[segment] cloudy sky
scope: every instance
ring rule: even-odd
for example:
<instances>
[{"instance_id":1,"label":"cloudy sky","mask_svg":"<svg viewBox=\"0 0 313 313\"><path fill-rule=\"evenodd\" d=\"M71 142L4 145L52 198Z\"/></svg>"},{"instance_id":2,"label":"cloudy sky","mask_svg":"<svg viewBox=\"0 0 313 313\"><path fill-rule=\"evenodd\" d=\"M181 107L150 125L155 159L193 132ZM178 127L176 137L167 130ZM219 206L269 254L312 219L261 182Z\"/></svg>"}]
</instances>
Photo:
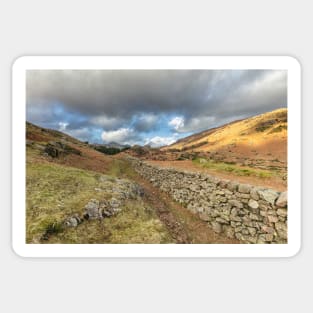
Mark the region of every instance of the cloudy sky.
<instances>
[{"instance_id":1,"label":"cloudy sky","mask_svg":"<svg viewBox=\"0 0 313 313\"><path fill-rule=\"evenodd\" d=\"M37 125L62 131L72 136L85 141L100 143L117 142L123 144L149 144L153 146L159 146L172 143L178 139L200 131L224 124L230 121L258 114L278 108L287 106L287 72L274 70L89 70L27 70L27 120Z\"/></svg>"}]
</instances>

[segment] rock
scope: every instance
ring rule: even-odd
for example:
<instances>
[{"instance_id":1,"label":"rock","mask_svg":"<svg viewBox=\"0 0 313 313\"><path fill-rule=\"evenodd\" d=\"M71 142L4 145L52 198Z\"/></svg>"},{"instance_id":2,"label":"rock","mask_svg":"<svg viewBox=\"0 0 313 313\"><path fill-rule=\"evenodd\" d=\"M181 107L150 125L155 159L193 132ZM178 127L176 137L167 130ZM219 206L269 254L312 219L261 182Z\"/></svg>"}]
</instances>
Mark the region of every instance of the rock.
<instances>
[{"instance_id":1,"label":"rock","mask_svg":"<svg viewBox=\"0 0 313 313\"><path fill-rule=\"evenodd\" d=\"M211 222L211 226L213 231L217 233L221 233L222 231L222 227L220 223L216 222Z\"/></svg>"},{"instance_id":2,"label":"rock","mask_svg":"<svg viewBox=\"0 0 313 313\"><path fill-rule=\"evenodd\" d=\"M258 199L259 201L258 189L256 188L252 188L250 191L250 196L252 199L257 201Z\"/></svg>"},{"instance_id":3,"label":"rock","mask_svg":"<svg viewBox=\"0 0 313 313\"><path fill-rule=\"evenodd\" d=\"M61 151L57 148L54 146L50 144L47 144L46 148L44 149L46 150L44 150L47 155L52 157L55 158L59 157L61 153Z\"/></svg>"},{"instance_id":4,"label":"rock","mask_svg":"<svg viewBox=\"0 0 313 313\"><path fill-rule=\"evenodd\" d=\"M247 184L239 184L238 189L238 191L242 193L249 194L251 189L251 186Z\"/></svg>"},{"instance_id":5,"label":"rock","mask_svg":"<svg viewBox=\"0 0 313 313\"><path fill-rule=\"evenodd\" d=\"M236 195L238 197L242 199L249 199L250 197L250 195L249 194L241 193L238 192Z\"/></svg>"},{"instance_id":6,"label":"rock","mask_svg":"<svg viewBox=\"0 0 313 313\"><path fill-rule=\"evenodd\" d=\"M277 215L283 217L287 217L287 210L285 209L278 209L277 211Z\"/></svg>"},{"instance_id":7,"label":"rock","mask_svg":"<svg viewBox=\"0 0 313 313\"><path fill-rule=\"evenodd\" d=\"M244 235L240 232L236 232L235 235L236 239L241 240L239 241L244 241L245 240Z\"/></svg>"},{"instance_id":8,"label":"rock","mask_svg":"<svg viewBox=\"0 0 313 313\"><path fill-rule=\"evenodd\" d=\"M265 234L265 240L268 242L272 242L274 238L274 235L272 234Z\"/></svg>"},{"instance_id":9,"label":"rock","mask_svg":"<svg viewBox=\"0 0 313 313\"><path fill-rule=\"evenodd\" d=\"M91 199L86 205L85 208L85 212L84 217L87 219L96 219L103 216L101 214L99 211L99 205L100 205L99 201L95 199Z\"/></svg>"},{"instance_id":10,"label":"rock","mask_svg":"<svg viewBox=\"0 0 313 313\"><path fill-rule=\"evenodd\" d=\"M238 216L230 215L230 221L239 222L243 221L242 220L242 218Z\"/></svg>"},{"instance_id":11,"label":"rock","mask_svg":"<svg viewBox=\"0 0 313 313\"><path fill-rule=\"evenodd\" d=\"M272 234L260 234L257 241L258 244L265 244L269 242L272 242L274 238L274 235Z\"/></svg>"},{"instance_id":12,"label":"rock","mask_svg":"<svg viewBox=\"0 0 313 313\"><path fill-rule=\"evenodd\" d=\"M271 234L275 233L275 229L272 227L264 225L264 226L261 227L262 232Z\"/></svg>"},{"instance_id":13,"label":"rock","mask_svg":"<svg viewBox=\"0 0 313 313\"><path fill-rule=\"evenodd\" d=\"M251 236L255 236L257 231L256 229L252 227L248 227L247 230L248 228L249 233Z\"/></svg>"},{"instance_id":14,"label":"rock","mask_svg":"<svg viewBox=\"0 0 313 313\"><path fill-rule=\"evenodd\" d=\"M259 214L264 217L268 217L266 216L268 215L266 211L264 211L260 210Z\"/></svg>"},{"instance_id":15,"label":"rock","mask_svg":"<svg viewBox=\"0 0 313 313\"><path fill-rule=\"evenodd\" d=\"M230 213L232 217L233 216L237 216L239 211L238 208L234 207L235 208L232 208Z\"/></svg>"},{"instance_id":16,"label":"rock","mask_svg":"<svg viewBox=\"0 0 313 313\"><path fill-rule=\"evenodd\" d=\"M266 211L271 210L272 206L271 208L271 204L263 200L260 200L258 201L260 209Z\"/></svg>"},{"instance_id":17,"label":"rock","mask_svg":"<svg viewBox=\"0 0 313 313\"><path fill-rule=\"evenodd\" d=\"M264 189L262 190L258 190L258 195L259 193L260 198L274 205L275 201L278 197L279 193L275 191L270 189Z\"/></svg>"},{"instance_id":18,"label":"rock","mask_svg":"<svg viewBox=\"0 0 313 313\"><path fill-rule=\"evenodd\" d=\"M235 233L241 232L243 228L242 226L238 226L234 228Z\"/></svg>"},{"instance_id":19,"label":"rock","mask_svg":"<svg viewBox=\"0 0 313 313\"><path fill-rule=\"evenodd\" d=\"M243 228L241 232L242 232L243 235L249 235L249 230L247 228Z\"/></svg>"},{"instance_id":20,"label":"rock","mask_svg":"<svg viewBox=\"0 0 313 313\"><path fill-rule=\"evenodd\" d=\"M217 219L216 217L216 222L220 223L221 224L229 224L229 223L226 219L218 217Z\"/></svg>"},{"instance_id":21,"label":"rock","mask_svg":"<svg viewBox=\"0 0 313 313\"><path fill-rule=\"evenodd\" d=\"M228 203L233 206L239 208L243 208L243 205L240 201L236 200L229 200Z\"/></svg>"},{"instance_id":22,"label":"rock","mask_svg":"<svg viewBox=\"0 0 313 313\"><path fill-rule=\"evenodd\" d=\"M217 195L221 195L224 196L225 194L225 192L221 190L217 190L215 194Z\"/></svg>"},{"instance_id":23,"label":"rock","mask_svg":"<svg viewBox=\"0 0 313 313\"><path fill-rule=\"evenodd\" d=\"M257 242L257 244L266 244L265 235L264 234L260 234L258 237Z\"/></svg>"},{"instance_id":24,"label":"rock","mask_svg":"<svg viewBox=\"0 0 313 313\"><path fill-rule=\"evenodd\" d=\"M229 226L224 225L226 226L222 227L224 228L224 232L228 238L235 238L235 231L233 227Z\"/></svg>"},{"instance_id":25,"label":"rock","mask_svg":"<svg viewBox=\"0 0 313 313\"><path fill-rule=\"evenodd\" d=\"M207 222L211 220L211 218L207 213L203 212L199 213L199 218L202 220L207 221Z\"/></svg>"},{"instance_id":26,"label":"rock","mask_svg":"<svg viewBox=\"0 0 313 313\"><path fill-rule=\"evenodd\" d=\"M243 215L242 221L244 225L249 227L253 227L253 224L250 218L250 217L245 215L244 217Z\"/></svg>"},{"instance_id":27,"label":"rock","mask_svg":"<svg viewBox=\"0 0 313 313\"><path fill-rule=\"evenodd\" d=\"M71 217L66 220L65 219L64 225L67 227L77 227L82 221L78 214L75 214L75 215Z\"/></svg>"},{"instance_id":28,"label":"rock","mask_svg":"<svg viewBox=\"0 0 313 313\"><path fill-rule=\"evenodd\" d=\"M251 220L255 221L259 221L260 219L260 218L257 214L251 213L250 212L249 216Z\"/></svg>"},{"instance_id":29,"label":"rock","mask_svg":"<svg viewBox=\"0 0 313 313\"><path fill-rule=\"evenodd\" d=\"M252 209L257 209L259 206L258 202L256 200L250 199L248 203L248 206Z\"/></svg>"},{"instance_id":30,"label":"rock","mask_svg":"<svg viewBox=\"0 0 313 313\"><path fill-rule=\"evenodd\" d=\"M287 191L283 192L279 195L279 196L276 202L276 206L281 207L286 207L287 205L288 198Z\"/></svg>"},{"instance_id":31,"label":"rock","mask_svg":"<svg viewBox=\"0 0 313 313\"><path fill-rule=\"evenodd\" d=\"M285 239L287 239L287 227L286 223L282 222L278 222L276 223L275 224L275 228L280 238Z\"/></svg>"},{"instance_id":32,"label":"rock","mask_svg":"<svg viewBox=\"0 0 313 313\"><path fill-rule=\"evenodd\" d=\"M69 219L69 223L71 227L76 227L78 224L78 222L76 218L73 217Z\"/></svg>"},{"instance_id":33,"label":"rock","mask_svg":"<svg viewBox=\"0 0 313 313\"><path fill-rule=\"evenodd\" d=\"M229 182L227 185L227 189L231 191L236 191L238 187L238 184L234 182Z\"/></svg>"},{"instance_id":34,"label":"rock","mask_svg":"<svg viewBox=\"0 0 313 313\"><path fill-rule=\"evenodd\" d=\"M255 244L257 243L257 238L253 236L251 236L247 235L249 236L244 236L244 241L248 243Z\"/></svg>"},{"instance_id":35,"label":"rock","mask_svg":"<svg viewBox=\"0 0 313 313\"><path fill-rule=\"evenodd\" d=\"M64 142L56 142L50 141L46 146L44 150L45 153L54 158L57 158L63 155L72 154L82 155L81 154L81 152L79 150L68 145Z\"/></svg>"},{"instance_id":36,"label":"rock","mask_svg":"<svg viewBox=\"0 0 313 313\"><path fill-rule=\"evenodd\" d=\"M270 223L274 223L278 222L278 217L273 215L267 215L267 218Z\"/></svg>"},{"instance_id":37,"label":"rock","mask_svg":"<svg viewBox=\"0 0 313 313\"><path fill-rule=\"evenodd\" d=\"M228 180L223 179L219 182L219 186L222 188L227 188L227 185L231 182Z\"/></svg>"},{"instance_id":38,"label":"rock","mask_svg":"<svg viewBox=\"0 0 313 313\"><path fill-rule=\"evenodd\" d=\"M213 177L215 176L211 177L211 182L212 182L217 185L218 185L221 179L217 177Z\"/></svg>"}]
</instances>

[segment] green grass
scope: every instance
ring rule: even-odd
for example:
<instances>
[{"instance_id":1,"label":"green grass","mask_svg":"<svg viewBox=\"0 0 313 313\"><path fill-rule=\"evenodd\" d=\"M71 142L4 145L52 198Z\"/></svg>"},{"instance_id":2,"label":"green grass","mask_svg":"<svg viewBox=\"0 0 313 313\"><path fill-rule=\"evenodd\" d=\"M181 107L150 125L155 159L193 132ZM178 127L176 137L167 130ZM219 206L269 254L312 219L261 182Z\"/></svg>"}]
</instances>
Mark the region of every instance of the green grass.
<instances>
[{"instance_id":1,"label":"green grass","mask_svg":"<svg viewBox=\"0 0 313 313\"><path fill-rule=\"evenodd\" d=\"M112 244L151 243L149 244L168 243L172 242L170 236L160 221L156 216L153 210L142 201L130 200L125 203L122 213L121 212L115 216L101 220L93 220L86 222L84 222L75 228L68 228L66 231L58 233L49 240L50 243L57 243L76 244L74 243L86 244L103 243Z\"/></svg>"},{"instance_id":2,"label":"green grass","mask_svg":"<svg viewBox=\"0 0 313 313\"><path fill-rule=\"evenodd\" d=\"M67 217L82 211L85 204L93 197L95 192L94 188L98 185L97 175L94 173L64 166L52 164L27 163L27 174L26 185L27 195L26 200L27 242L38 241L44 232L51 228L53 224L57 225Z\"/></svg>"},{"instance_id":3,"label":"green grass","mask_svg":"<svg viewBox=\"0 0 313 313\"><path fill-rule=\"evenodd\" d=\"M94 172L51 163L27 162L26 195L26 243L164 243L171 242L170 236L151 208L140 199L128 200L124 204L120 213L113 217L100 220L86 221L74 228L64 228L63 221L77 212L81 217L84 212L84 208L90 199L110 199L114 194L113 189L117 178L134 174L126 161L115 160L108 176ZM48 233L50 236L48 241L42 241L42 236ZM100 176L106 177L105 181L99 180Z\"/></svg>"},{"instance_id":4,"label":"green grass","mask_svg":"<svg viewBox=\"0 0 313 313\"><path fill-rule=\"evenodd\" d=\"M193 160L193 163L199 166L210 169L216 170L218 171L231 173L240 176L252 176L262 178L267 178L272 177L274 173L271 172L271 171L255 169L245 168L231 163L212 161L214 160L209 160L197 158L198 159Z\"/></svg>"},{"instance_id":5,"label":"green grass","mask_svg":"<svg viewBox=\"0 0 313 313\"><path fill-rule=\"evenodd\" d=\"M129 162L126 161L121 159L113 159L109 170L108 173L108 175L110 175L114 177L125 178L131 179L137 175L136 173L129 163Z\"/></svg>"}]
</instances>

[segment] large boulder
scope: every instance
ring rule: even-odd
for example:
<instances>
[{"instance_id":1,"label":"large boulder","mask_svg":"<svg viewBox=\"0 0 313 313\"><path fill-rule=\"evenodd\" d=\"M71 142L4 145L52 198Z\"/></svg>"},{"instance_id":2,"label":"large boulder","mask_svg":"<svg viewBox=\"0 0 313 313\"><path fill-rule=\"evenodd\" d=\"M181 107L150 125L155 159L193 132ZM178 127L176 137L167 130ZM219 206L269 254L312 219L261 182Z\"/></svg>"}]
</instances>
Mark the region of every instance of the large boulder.
<instances>
[{"instance_id":1,"label":"large boulder","mask_svg":"<svg viewBox=\"0 0 313 313\"><path fill-rule=\"evenodd\" d=\"M57 158L65 155L72 154L81 155L81 151L69 145L64 142L56 142L50 141L46 146L44 150L45 153L54 158Z\"/></svg>"}]
</instances>

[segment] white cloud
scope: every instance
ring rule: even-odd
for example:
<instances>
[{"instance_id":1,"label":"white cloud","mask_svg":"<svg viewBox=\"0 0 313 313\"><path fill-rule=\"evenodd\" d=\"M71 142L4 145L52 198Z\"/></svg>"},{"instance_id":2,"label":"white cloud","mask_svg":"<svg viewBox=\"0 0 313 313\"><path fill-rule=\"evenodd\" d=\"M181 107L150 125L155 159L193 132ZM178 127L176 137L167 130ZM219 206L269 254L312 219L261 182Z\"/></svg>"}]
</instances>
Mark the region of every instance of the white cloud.
<instances>
[{"instance_id":1,"label":"white cloud","mask_svg":"<svg viewBox=\"0 0 313 313\"><path fill-rule=\"evenodd\" d=\"M174 134L174 136L168 137L164 137L156 136L152 138L146 140L145 145L149 145L152 147L159 147L172 144L173 143L177 140L177 134Z\"/></svg>"},{"instance_id":2,"label":"white cloud","mask_svg":"<svg viewBox=\"0 0 313 313\"><path fill-rule=\"evenodd\" d=\"M60 122L58 123L59 127L59 131L63 131L62 132L66 130L68 125L70 124L65 122L64 122Z\"/></svg>"},{"instance_id":3,"label":"white cloud","mask_svg":"<svg viewBox=\"0 0 313 313\"><path fill-rule=\"evenodd\" d=\"M107 143L112 142L116 142L122 144L133 144L136 140L137 135L132 128L121 128L117 130L107 131L103 131L101 137L103 141Z\"/></svg>"},{"instance_id":4,"label":"white cloud","mask_svg":"<svg viewBox=\"0 0 313 313\"><path fill-rule=\"evenodd\" d=\"M172 127L177 131L184 127L184 118L182 117L178 117L178 116L173 118L169 121L168 125Z\"/></svg>"}]
</instances>

